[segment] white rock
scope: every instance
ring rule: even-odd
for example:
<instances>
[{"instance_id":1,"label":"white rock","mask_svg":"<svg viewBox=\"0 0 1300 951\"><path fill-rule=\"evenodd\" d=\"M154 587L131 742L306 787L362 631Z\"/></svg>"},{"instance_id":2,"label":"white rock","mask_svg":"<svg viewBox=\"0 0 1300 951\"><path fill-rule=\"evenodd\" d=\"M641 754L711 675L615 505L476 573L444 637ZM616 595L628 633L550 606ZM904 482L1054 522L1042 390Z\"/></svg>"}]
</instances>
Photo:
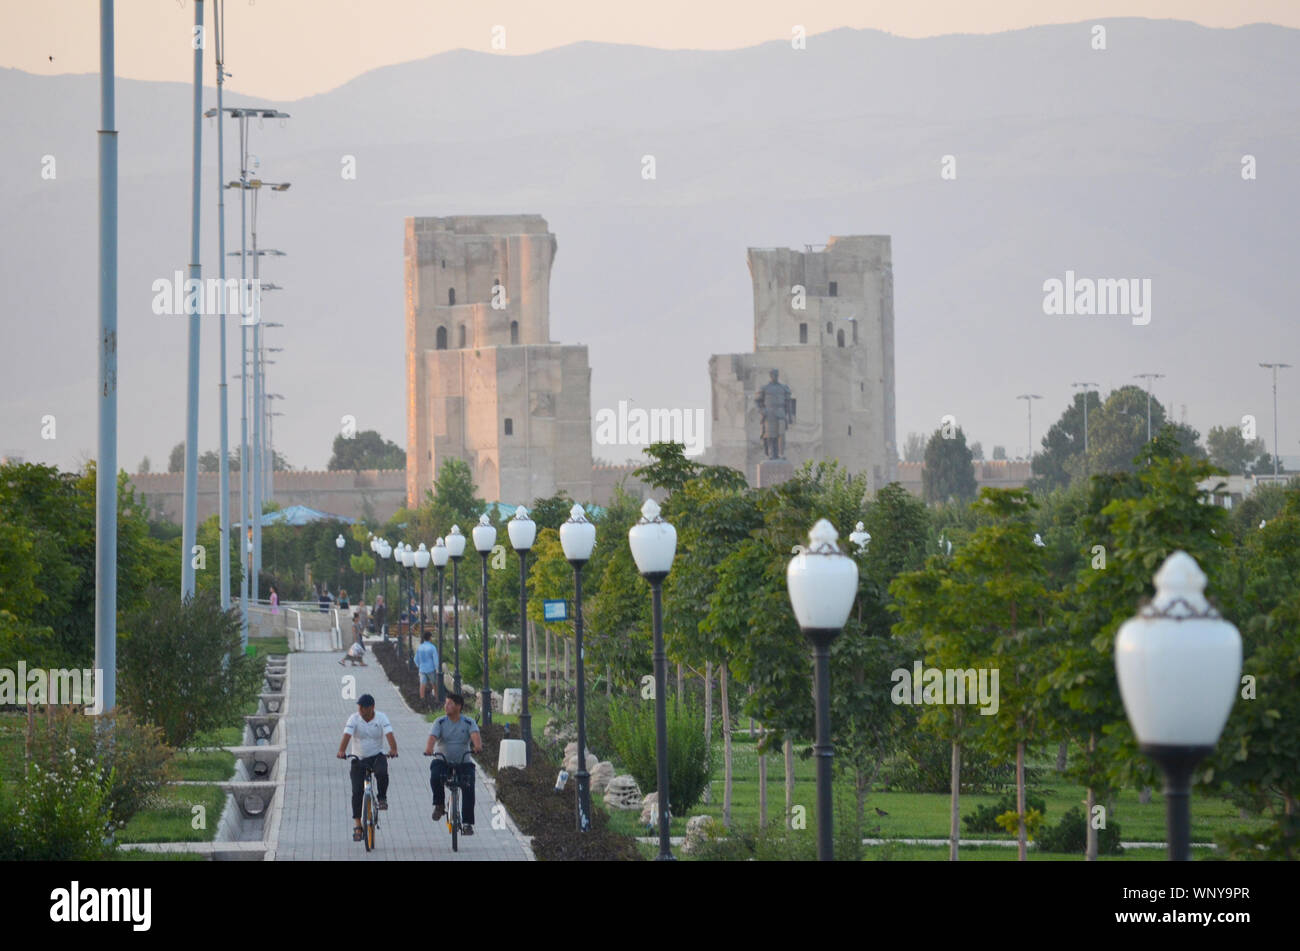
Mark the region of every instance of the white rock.
<instances>
[{"instance_id":1,"label":"white rock","mask_svg":"<svg viewBox=\"0 0 1300 951\"><path fill-rule=\"evenodd\" d=\"M611 762L605 761L597 763L594 767L589 767L590 775L590 791L593 796L603 794L614 777L614 770Z\"/></svg>"},{"instance_id":2,"label":"white rock","mask_svg":"<svg viewBox=\"0 0 1300 951\"><path fill-rule=\"evenodd\" d=\"M692 854L706 841L721 836L724 832L722 825L710 815L698 815L688 819L685 838L681 850L683 854Z\"/></svg>"},{"instance_id":3,"label":"white rock","mask_svg":"<svg viewBox=\"0 0 1300 951\"><path fill-rule=\"evenodd\" d=\"M565 748L564 768L572 774L576 774L578 770L578 748L576 740L567 744ZM585 754L585 762L588 772L600 761L588 747Z\"/></svg>"},{"instance_id":4,"label":"white rock","mask_svg":"<svg viewBox=\"0 0 1300 951\"><path fill-rule=\"evenodd\" d=\"M519 714L522 709L522 693L520 688L506 688L503 692L502 709L502 713L507 714Z\"/></svg>"},{"instance_id":5,"label":"white rock","mask_svg":"<svg viewBox=\"0 0 1300 951\"><path fill-rule=\"evenodd\" d=\"M605 792L604 801L609 808L626 811L634 811L640 806L643 796L634 778L630 775L625 774L612 778Z\"/></svg>"}]
</instances>

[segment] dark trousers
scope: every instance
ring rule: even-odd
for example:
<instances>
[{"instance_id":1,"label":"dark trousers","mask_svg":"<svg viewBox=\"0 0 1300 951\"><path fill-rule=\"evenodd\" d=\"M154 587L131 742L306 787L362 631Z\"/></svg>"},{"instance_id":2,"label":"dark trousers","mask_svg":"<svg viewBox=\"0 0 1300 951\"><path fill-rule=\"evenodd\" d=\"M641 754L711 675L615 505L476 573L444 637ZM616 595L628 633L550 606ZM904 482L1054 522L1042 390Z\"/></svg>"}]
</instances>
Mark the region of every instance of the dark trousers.
<instances>
[{"instance_id":1,"label":"dark trousers","mask_svg":"<svg viewBox=\"0 0 1300 951\"><path fill-rule=\"evenodd\" d=\"M474 781L474 763L466 762L454 768L459 775L461 783L462 824L473 825L475 796ZM434 758L430 768L434 807L445 808L445 779L453 769L442 758Z\"/></svg>"},{"instance_id":2,"label":"dark trousers","mask_svg":"<svg viewBox=\"0 0 1300 951\"><path fill-rule=\"evenodd\" d=\"M351 766L352 800L352 813L354 820L361 818L364 789L365 770L368 765L375 774L378 784L378 799L385 800L389 781L386 755L381 753L374 756L352 761Z\"/></svg>"}]
</instances>

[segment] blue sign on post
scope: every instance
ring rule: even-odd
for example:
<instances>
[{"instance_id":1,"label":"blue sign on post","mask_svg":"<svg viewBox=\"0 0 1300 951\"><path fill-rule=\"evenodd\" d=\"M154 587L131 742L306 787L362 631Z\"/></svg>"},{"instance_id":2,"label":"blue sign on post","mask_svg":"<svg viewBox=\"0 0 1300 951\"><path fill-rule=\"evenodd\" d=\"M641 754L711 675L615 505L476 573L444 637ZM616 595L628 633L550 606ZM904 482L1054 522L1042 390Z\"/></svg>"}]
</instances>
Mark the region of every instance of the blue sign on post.
<instances>
[{"instance_id":1,"label":"blue sign on post","mask_svg":"<svg viewBox=\"0 0 1300 951\"><path fill-rule=\"evenodd\" d=\"M562 599L547 599L543 601L544 609L544 621L548 622L557 621L555 622L568 620L567 601Z\"/></svg>"}]
</instances>

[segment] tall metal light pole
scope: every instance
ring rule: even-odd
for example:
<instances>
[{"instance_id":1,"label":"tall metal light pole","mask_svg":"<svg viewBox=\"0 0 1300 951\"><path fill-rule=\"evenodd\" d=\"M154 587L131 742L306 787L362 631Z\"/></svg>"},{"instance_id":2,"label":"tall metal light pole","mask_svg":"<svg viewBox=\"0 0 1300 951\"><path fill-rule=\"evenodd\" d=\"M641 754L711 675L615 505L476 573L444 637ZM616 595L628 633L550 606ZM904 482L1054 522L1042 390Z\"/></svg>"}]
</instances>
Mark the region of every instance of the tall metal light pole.
<instances>
[{"instance_id":1,"label":"tall metal light pole","mask_svg":"<svg viewBox=\"0 0 1300 951\"><path fill-rule=\"evenodd\" d=\"M583 645L583 621L581 576L583 567L590 559L596 537L596 527L585 518L584 510L580 504L575 504L571 510L569 519L560 526L560 539L565 558L574 569L575 591L575 640L577 695L577 802L578 808L577 827L580 832L589 831L591 826L589 775L586 767L585 696Z\"/></svg>"},{"instance_id":2,"label":"tall metal light pole","mask_svg":"<svg viewBox=\"0 0 1300 951\"><path fill-rule=\"evenodd\" d=\"M1277 370L1284 368L1290 368L1291 365L1283 363L1259 363L1260 367L1272 369L1273 404L1274 414L1273 472L1275 483L1279 476L1279 454L1278 429L1277 392Z\"/></svg>"},{"instance_id":3,"label":"tall metal light pole","mask_svg":"<svg viewBox=\"0 0 1300 951\"><path fill-rule=\"evenodd\" d=\"M532 741L529 701L530 683L528 659L527 612L527 556L535 540L536 524L529 516L526 508L520 505L507 526L510 540L519 557L520 567L520 578L519 609L521 648L521 710L519 718L522 739L525 745L525 766L531 762L530 748Z\"/></svg>"},{"instance_id":4,"label":"tall metal light pole","mask_svg":"<svg viewBox=\"0 0 1300 951\"><path fill-rule=\"evenodd\" d=\"M1086 381L1081 382L1075 382L1070 385L1076 388L1083 388L1084 440L1084 447L1085 477L1088 473L1089 469L1088 448L1089 444L1088 435L1088 398L1092 388L1099 387L1098 383Z\"/></svg>"},{"instance_id":5,"label":"tall metal light pole","mask_svg":"<svg viewBox=\"0 0 1300 951\"><path fill-rule=\"evenodd\" d=\"M200 248L202 91L203 27L203 1L196 0L194 22L192 153L191 241L187 286L200 289L193 294L186 294L188 325L185 465L183 509L182 572L182 600L192 598L195 592L194 552L197 527L198 416L199 408L199 375L201 331L200 303L204 298L200 282L201 271Z\"/></svg>"},{"instance_id":6,"label":"tall metal light pole","mask_svg":"<svg viewBox=\"0 0 1300 951\"><path fill-rule=\"evenodd\" d=\"M796 555L787 566L787 585L792 607L801 630L813 646L815 703L815 754L817 762L817 816L818 860L833 861L832 814L832 767L834 751L831 743L829 650L832 642L840 633L851 611L858 584L858 568L854 559L840 552L836 543L838 534L829 521L821 519L811 528L808 547L796 546Z\"/></svg>"},{"instance_id":7,"label":"tall metal light pole","mask_svg":"<svg viewBox=\"0 0 1300 951\"><path fill-rule=\"evenodd\" d=\"M1016 397L1020 399L1026 400L1028 413L1028 440L1029 438L1027 457L1032 467L1032 459L1034 454L1032 436L1032 400L1043 398L1037 394L1023 394Z\"/></svg>"},{"instance_id":8,"label":"tall metal light pole","mask_svg":"<svg viewBox=\"0 0 1300 951\"><path fill-rule=\"evenodd\" d=\"M488 640L489 636L488 611L488 560L495 544L497 532L486 513L480 515L479 524L474 527L471 534L481 560L481 574L480 611L482 642L482 659L481 710L482 722L487 725L491 725L491 693L490 689Z\"/></svg>"},{"instance_id":9,"label":"tall metal light pole","mask_svg":"<svg viewBox=\"0 0 1300 951\"><path fill-rule=\"evenodd\" d=\"M451 530L445 538L445 544L453 564L454 654L454 690L458 695L461 691L461 676L459 664L459 607L458 582L458 566L464 555L466 540L457 525L453 525Z\"/></svg>"},{"instance_id":10,"label":"tall metal light pole","mask_svg":"<svg viewBox=\"0 0 1300 951\"><path fill-rule=\"evenodd\" d=\"M664 650L662 626L662 584L671 569L677 540L675 528L661 517L659 506L652 497L641 506L642 518L629 531L629 544L639 572L652 586L653 654L655 702L659 846L658 861L672 861L669 831L670 815L666 709L666 655Z\"/></svg>"},{"instance_id":11,"label":"tall metal light pole","mask_svg":"<svg viewBox=\"0 0 1300 951\"><path fill-rule=\"evenodd\" d=\"M220 602L224 611L230 607L230 497L227 344L226 318L227 314L225 289L226 285L225 236L224 124L218 120L217 129L218 173L217 177L218 205L219 276L222 289L220 304L219 451L219 514L220 560ZM221 117L223 113L224 63L224 12L222 0L215 0L213 26L217 89L217 108L204 114Z\"/></svg>"},{"instance_id":12,"label":"tall metal light pole","mask_svg":"<svg viewBox=\"0 0 1300 951\"><path fill-rule=\"evenodd\" d=\"M240 259L241 317L240 325L241 345L241 436L240 459L240 521L247 531L252 523L248 414L249 404L247 364L248 344L248 327L260 318L260 295L255 292L251 300L243 299L247 289L247 222L245 193L248 180L248 119L253 118L288 118L289 114L272 109L256 109L222 106L220 110L238 123L239 135L240 174L239 181L229 183L225 187L240 188L240 250L238 254ZM248 603L250 591L255 590L256 579L253 575L251 558L246 558L248 564L241 572L241 641L246 649L248 638Z\"/></svg>"},{"instance_id":13,"label":"tall metal light pole","mask_svg":"<svg viewBox=\"0 0 1300 951\"><path fill-rule=\"evenodd\" d=\"M100 128L97 134L98 160L98 384L98 444L96 490L95 668L101 672L100 696L105 711L116 707L117 520L117 197L118 193L117 132L115 126L114 0L100 0Z\"/></svg>"},{"instance_id":14,"label":"tall metal light pole","mask_svg":"<svg viewBox=\"0 0 1300 951\"><path fill-rule=\"evenodd\" d=\"M1147 382L1147 441L1150 442L1152 435L1151 428L1151 404L1152 392L1151 388L1153 380L1165 377L1165 374L1155 373L1144 373L1140 374L1136 374L1134 378L1145 379Z\"/></svg>"}]
</instances>

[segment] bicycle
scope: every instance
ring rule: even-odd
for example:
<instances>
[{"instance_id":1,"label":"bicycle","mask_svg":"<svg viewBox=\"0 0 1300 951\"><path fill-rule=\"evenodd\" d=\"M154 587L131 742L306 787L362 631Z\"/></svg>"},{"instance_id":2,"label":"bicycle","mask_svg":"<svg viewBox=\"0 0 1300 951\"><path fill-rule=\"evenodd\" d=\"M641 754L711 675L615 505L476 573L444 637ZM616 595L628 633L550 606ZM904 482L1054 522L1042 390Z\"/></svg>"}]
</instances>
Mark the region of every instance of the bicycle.
<instances>
[{"instance_id":1,"label":"bicycle","mask_svg":"<svg viewBox=\"0 0 1300 951\"><path fill-rule=\"evenodd\" d=\"M473 766L472 761L466 762L470 757L470 751L465 751L459 764L449 764L445 782L449 795L446 807L446 825L452 840L452 851L457 853L460 833L462 827L460 803L461 797L461 789L467 782L472 781L472 773L459 768L466 765ZM423 754L439 758L447 762L445 754L438 752Z\"/></svg>"},{"instance_id":2,"label":"bicycle","mask_svg":"<svg viewBox=\"0 0 1300 951\"><path fill-rule=\"evenodd\" d=\"M362 827L364 831L363 839L366 851L370 852L374 849L377 830L379 826L378 815L378 801L377 784L374 780L374 772L372 767L366 766L365 771L362 806ZM346 759L360 761L361 757L349 753Z\"/></svg>"}]
</instances>

